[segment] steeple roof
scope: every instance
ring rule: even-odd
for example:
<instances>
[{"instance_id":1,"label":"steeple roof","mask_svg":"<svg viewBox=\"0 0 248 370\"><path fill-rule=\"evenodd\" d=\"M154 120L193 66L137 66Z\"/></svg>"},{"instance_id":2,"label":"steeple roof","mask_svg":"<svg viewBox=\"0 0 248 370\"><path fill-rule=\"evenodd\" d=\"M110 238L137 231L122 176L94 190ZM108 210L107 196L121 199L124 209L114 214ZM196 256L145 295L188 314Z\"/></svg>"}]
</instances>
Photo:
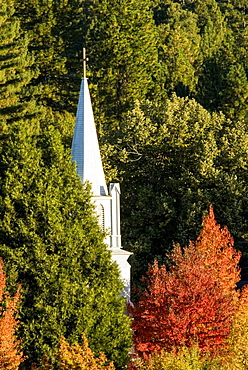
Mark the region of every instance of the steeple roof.
<instances>
[{"instance_id":1,"label":"steeple roof","mask_svg":"<svg viewBox=\"0 0 248 370\"><path fill-rule=\"evenodd\" d=\"M98 141L95 124L87 80L86 78L82 78L78 106L72 146L72 153L73 161L75 161L77 166L77 171L83 184L87 179L92 185L93 196L97 196L108 195L108 193L103 170Z\"/></svg>"}]
</instances>

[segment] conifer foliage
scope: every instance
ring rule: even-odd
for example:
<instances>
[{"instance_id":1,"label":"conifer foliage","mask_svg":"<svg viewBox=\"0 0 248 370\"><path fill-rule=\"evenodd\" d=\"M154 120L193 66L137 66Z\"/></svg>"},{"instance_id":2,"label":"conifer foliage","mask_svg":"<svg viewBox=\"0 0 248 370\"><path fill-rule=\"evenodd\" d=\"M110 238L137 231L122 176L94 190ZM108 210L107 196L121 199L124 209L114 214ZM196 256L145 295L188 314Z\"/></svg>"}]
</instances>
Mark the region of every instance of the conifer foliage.
<instances>
[{"instance_id":1,"label":"conifer foliage","mask_svg":"<svg viewBox=\"0 0 248 370\"><path fill-rule=\"evenodd\" d=\"M0 109L1 131L3 128L3 124L4 120L12 119L11 121L21 116L23 117L29 108L29 115L35 112L31 111L31 106L34 111L34 106L32 106L32 100L29 96L28 103L24 96L28 94L23 92L23 87L28 84L34 74L30 69L32 63L32 59L28 52L28 38L23 36L20 26L20 22L15 17L15 10L13 6L14 2L13 0L0 1L0 25L1 29L0 44Z\"/></svg>"},{"instance_id":2,"label":"conifer foliage","mask_svg":"<svg viewBox=\"0 0 248 370\"><path fill-rule=\"evenodd\" d=\"M155 351L160 351L161 349L170 350L175 347L190 346L197 340L200 350L213 352L229 336L231 324L238 298L238 294L235 289L236 284L239 279L239 269L237 265L241 256L233 247L233 240L226 227L222 228L216 223L212 207L210 207L208 216L204 218L202 231L195 242L190 242L188 247L183 250L177 244L170 256L171 261L169 272L164 265L159 268L157 260L149 267L146 279L147 289L140 295L140 301L132 308L135 349L139 356L144 357Z\"/></svg>"},{"instance_id":3,"label":"conifer foliage","mask_svg":"<svg viewBox=\"0 0 248 370\"><path fill-rule=\"evenodd\" d=\"M64 149L59 129L53 126L52 115L47 114L44 120L44 107L40 108L41 114L37 116L37 104L33 101L26 103L26 96L34 89L29 89L27 85L32 77L30 66L32 62L28 52L28 38L23 38L14 11L12 0L0 3L0 22L3 31L0 38L0 119L1 131L0 154L0 256L4 258L8 279L8 289L15 289L17 282L22 285L22 299L20 303L20 319L22 323L19 331L22 338L21 346L27 357L26 363L38 363L44 354L48 355L53 362L59 339L62 335L70 342L76 342L83 331L87 334L92 350L96 353L102 351L120 367L128 361L128 353L131 343L129 318L123 315L125 308L125 300L119 296L123 288L117 267L111 261L110 253L103 242L104 236L97 222L88 185L82 186L71 160L70 153ZM7 330L6 321L2 329Z\"/></svg>"},{"instance_id":4,"label":"conifer foliage","mask_svg":"<svg viewBox=\"0 0 248 370\"><path fill-rule=\"evenodd\" d=\"M17 291L14 296L15 297L10 297L8 293L5 289L6 287L6 277L4 271L4 266L3 261L0 257L0 368L7 370L17 370L20 364L23 360L23 354L19 348L20 342L17 338L16 333L18 322L16 316L17 311L18 307L18 303L20 296L20 291L19 287Z\"/></svg>"},{"instance_id":5,"label":"conifer foliage","mask_svg":"<svg viewBox=\"0 0 248 370\"><path fill-rule=\"evenodd\" d=\"M82 330L86 333L93 351L97 354L101 351L105 352L108 358L120 366L124 365L128 359L128 352L131 345L129 318L123 314L125 307L125 300L119 296L123 288L116 265L111 262L110 252L106 250L103 234L96 219L88 185L82 185L72 165L71 158L63 148L58 131L51 127L40 135L35 135L36 126L24 121L22 126L17 127L7 136L0 154L0 165L2 169L1 184L0 231L1 238L0 253L6 262L10 285L14 287L17 281L22 285L22 299L20 312L22 344L29 361L38 363L45 353L54 361L59 337L64 336L71 344L81 337Z\"/></svg>"},{"instance_id":6,"label":"conifer foliage","mask_svg":"<svg viewBox=\"0 0 248 370\"><path fill-rule=\"evenodd\" d=\"M136 99L143 99L147 96L153 95L156 88L153 81L158 78L157 72L160 68L158 60L158 53L157 48L158 40L158 36L152 15L151 8L153 2L149 0L135 1L126 0L118 2L114 0L97 1L85 3L85 17L91 21L85 39L86 46L89 51L90 64L90 68L93 75L91 80L93 84L92 89L93 104L95 109L96 122L101 118L99 124L103 125L107 135L110 129L116 130L120 128L120 123L124 114L130 109ZM114 136L114 132L111 132L110 138ZM95 56L95 50L97 50L97 59Z\"/></svg>"}]
</instances>

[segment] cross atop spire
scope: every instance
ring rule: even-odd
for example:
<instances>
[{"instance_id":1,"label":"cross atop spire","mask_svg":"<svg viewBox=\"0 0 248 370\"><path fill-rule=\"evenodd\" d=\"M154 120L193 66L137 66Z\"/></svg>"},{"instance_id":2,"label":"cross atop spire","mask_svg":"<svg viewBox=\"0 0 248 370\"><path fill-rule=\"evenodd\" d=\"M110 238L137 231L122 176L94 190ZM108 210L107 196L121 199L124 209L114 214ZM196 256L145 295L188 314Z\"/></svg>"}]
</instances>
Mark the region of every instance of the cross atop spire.
<instances>
[{"instance_id":1,"label":"cross atop spire","mask_svg":"<svg viewBox=\"0 0 248 370\"><path fill-rule=\"evenodd\" d=\"M86 63L87 61L85 48L83 48L83 76L81 83L77 113L72 145L72 159L76 162L77 172L83 184L87 180L91 183L93 200L100 225L104 231L107 231L105 242L112 251L112 258L118 265L120 270L121 278L124 282L125 290L123 294L127 295L128 300L130 297L130 266L127 260L131 253L121 249L120 218L120 189L119 184L110 184L110 190L109 194L105 180L96 130L86 75Z\"/></svg>"},{"instance_id":2,"label":"cross atop spire","mask_svg":"<svg viewBox=\"0 0 248 370\"><path fill-rule=\"evenodd\" d=\"M87 49L83 48L83 78L86 78L86 64L89 59L86 57L86 50Z\"/></svg>"}]
</instances>

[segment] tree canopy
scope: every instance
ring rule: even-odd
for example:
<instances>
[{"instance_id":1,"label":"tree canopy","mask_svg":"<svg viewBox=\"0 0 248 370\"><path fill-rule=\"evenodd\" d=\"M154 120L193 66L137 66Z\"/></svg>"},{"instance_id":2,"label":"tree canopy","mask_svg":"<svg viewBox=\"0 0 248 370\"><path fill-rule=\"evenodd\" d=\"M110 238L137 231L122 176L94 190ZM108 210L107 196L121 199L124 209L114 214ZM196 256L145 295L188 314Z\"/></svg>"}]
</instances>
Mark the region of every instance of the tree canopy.
<instances>
[{"instance_id":1,"label":"tree canopy","mask_svg":"<svg viewBox=\"0 0 248 370\"><path fill-rule=\"evenodd\" d=\"M182 251L180 245L176 245L169 257L171 261L168 271L165 265L159 267L157 260L149 268L145 280L147 284L146 290L141 293L140 300L130 308L133 319L132 327L134 332L135 353L140 357L148 358L148 355L163 349L169 352L174 349L185 346L189 347L196 343L203 352L216 353L222 346L226 346L225 340L230 336L231 326L236 309L239 294L236 290L236 283L240 280L238 264L241 255L233 247L233 240L227 228L222 228L216 223L212 207L210 207L209 213L203 222L203 227L197 240L189 243L189 246Z\"/></svg>"},{"instance_id":2,"label":"tree canopy","mask_svg":"<svg viewBox=\"0 0 248 370\"><path fill-rule=\"evenodd\" d=\"M122 179L122 191L123 217L122 221L123 237L123 243L135 253L133 257L134 277L136 283L145 272L146 266L156 258L160 261L166 261L166 253L172 246L173 242L179 242L184 246L188 239L194 240L200 230L202 213L207 209L209 204L213 203L217 215L229 228L236 237L241 237L247 228L246 199L246 168L248 149L248 140L246 128L241 122L234 124L222 114L210 113L194 100L187 98L180 98L174 95L171 99L167 99L163 106L148 102L142 104L138 102L132 111L126 116L121 129L116 136L115 152L111 158L118 163Z\"/></svg>"}]
</instances>

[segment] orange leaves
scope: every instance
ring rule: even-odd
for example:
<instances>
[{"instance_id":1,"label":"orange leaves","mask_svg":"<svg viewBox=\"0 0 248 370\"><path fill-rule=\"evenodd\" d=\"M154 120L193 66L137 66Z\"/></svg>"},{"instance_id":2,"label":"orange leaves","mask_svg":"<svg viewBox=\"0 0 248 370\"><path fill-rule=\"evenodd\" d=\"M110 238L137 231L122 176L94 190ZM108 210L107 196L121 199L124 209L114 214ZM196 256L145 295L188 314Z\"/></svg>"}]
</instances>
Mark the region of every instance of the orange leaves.
<instances>
[{"instance_id":1,"label":"orange leaves","mask_svg":"<svg viewBox=\"0 0 248 370\"><path fill-rule=\"evenodd\" d=\"M226 226L221 229L214 217L213 207L210 205L209 214L203 221L203 228L195 243L197 249L203 252L206 257L205 263L211 267L212 275L214 272L216 280L221 284L223 289L226 289L227 293L232 291L236 286L236 284L240 279L240 270L238 265L241 255L242 254L233 248L234 242Z\"/></svg>"},{"instance_id":2,"label":"orange leaves","mask_svg":"<svg viewBox=\"0 0 248 370\"><path fill-rule=\"evenodd\" d=\"M16 338L16 330L18 325L18 321L16 317L17 309L18 309L17 305L20 298L20 286L18 289L14 297L12 299L9 295L5 290L6 286L6 278L4 272L4 265L2 260L0 257L0 369L11 370L18 370L20 363L24 360L23 355L19 348L20 341Z\"/></svg>"},{"instance_id":3,"label":"orange leaves","mask_svg":"<svg viewBox=\"0 0 248 370\"><path fill-rule=\"evenodd\" d=\"M115 370L114 366L112 362L108 363L106 357L102 352L98 358L94 357L94 354L90 348L89 348L87 339L84 333L82 336L83 340L83 344L81 346L77 343L73 345L69 345L63 337L61 338L57 355L58 360L59 364L59 369L64 370Z\"/></svg>"},{"instance_id":4,"label":"orange leaves","mask_svg":"<svg viewBox=\"0 0 248 370\"><path fill-rule=\"evenodd\" d=\"M202 351L215 351L217 347L221 346L230 333L231 324L238 298L238 294L235 289L236 283L239 279L239 272L238 263L240 255L233 247L233 240L227 228L221 228L215 221L212 207L210 207L208 216L203 221L203 229L195 242L190 242L188 247L183 250L177 244L169 257L173 261L168 271L165 266L159 267L157 260L148 269L147 275L144 279L147 283L147 289L141 294L139 303L132 308L135 349L139 356L146 357L155 350L165 349L170 351L173 347L190 346L196 340Z\"/></svg>"},{"instance_id":5,"label":"orange leaves","mask_svg":"<svg viewBox=\"0 0 248 370\"><path fill-rule=\"evenodd\" d=\"M77 343L70 345L63 336L61 337L56 355L57 368L61 370L115 370L113 363L108 361L104 353L100 353L99 357L95 357L93 351L89 348L87 339L84 333L82 335L83 342L81 346ZM48 356L44 355L42 359L42 365L37 368L36 364L32 364L32 369L45 370L54 370L54 366L51 364Z\"/></svg>"}]
</instances>

